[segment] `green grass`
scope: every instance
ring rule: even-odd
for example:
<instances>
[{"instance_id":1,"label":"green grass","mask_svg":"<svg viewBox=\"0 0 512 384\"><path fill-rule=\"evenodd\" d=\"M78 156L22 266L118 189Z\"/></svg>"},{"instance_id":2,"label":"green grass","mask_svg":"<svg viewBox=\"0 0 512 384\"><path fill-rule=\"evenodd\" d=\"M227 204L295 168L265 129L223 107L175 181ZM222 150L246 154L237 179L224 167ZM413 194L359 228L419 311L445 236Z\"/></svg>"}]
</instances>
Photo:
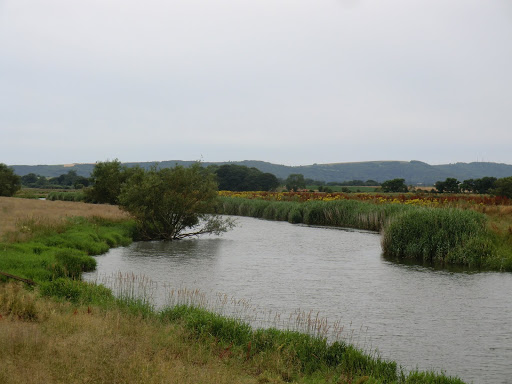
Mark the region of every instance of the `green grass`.
<instances>
[{"instance_id":1,"label":"green grass","mask_svg":"<svg viewBox=\"0 0 512 384\"><path fill-rule=\"evenodd\" d=\"M71 218L66 225L61 227L43 227L39 225L31 227L29 220L23 227L25 231L32 234L29 241L17 243L6 243L0 244L0 270L14 275L33 280L39 283L46 282L62 277L80 278L81 272L95 269L95 260L89 256L104 253L111 247L130 244L131 240L132 223L128 222L109 223L96 219Z\"/></svg>"},{"instance_id":2,"label":"green grass","mask_svg":"<svg viewBox=\"0 0 512 384\"><path fill-rule=\"evenodd\" d=\"M431 372L418 372L406 373L393 362L383 360L377 356L371 355L341 341L330 343L324 338L311 336L300 332L272 329L253 329L242 321L226 318L199 308L188 306L176 306L162 310L159 315L165 321L176 322L184 326L198 342L217 343L237 359L246 360L252 359L257 360L274 355L278 350L280 355L286 357L286 364L278 369L282 378L288 381L296 381L305 375L311 377L314 382L340 382L342 378L348 382L387 383L445 383L455 384L464 383L460 380Z\"/></svg>"}]
</instances>

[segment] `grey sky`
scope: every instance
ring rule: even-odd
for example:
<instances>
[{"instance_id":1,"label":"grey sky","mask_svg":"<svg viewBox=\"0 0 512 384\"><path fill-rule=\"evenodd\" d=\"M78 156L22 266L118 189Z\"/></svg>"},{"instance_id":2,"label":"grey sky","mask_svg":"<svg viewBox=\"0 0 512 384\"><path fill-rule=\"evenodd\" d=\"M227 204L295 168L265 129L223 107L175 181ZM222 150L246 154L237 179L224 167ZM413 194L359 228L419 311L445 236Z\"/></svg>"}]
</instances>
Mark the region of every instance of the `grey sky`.
<instances>
[{"instance_id":1,"label":"grey sky","mask_svg":"<svg viewBox=\"0 0 512 384\"><path fill-rule=\"evenodd\" d=\"M372 160L419 160L434 164L455 162L488 161L512 163L512 1L508 0L151 0L0 0L0 162L11 164L56 164L100 161L117 158L122 161L192 160L221 161L252 159L291 165Z\"/></svg>"}]
</instances>

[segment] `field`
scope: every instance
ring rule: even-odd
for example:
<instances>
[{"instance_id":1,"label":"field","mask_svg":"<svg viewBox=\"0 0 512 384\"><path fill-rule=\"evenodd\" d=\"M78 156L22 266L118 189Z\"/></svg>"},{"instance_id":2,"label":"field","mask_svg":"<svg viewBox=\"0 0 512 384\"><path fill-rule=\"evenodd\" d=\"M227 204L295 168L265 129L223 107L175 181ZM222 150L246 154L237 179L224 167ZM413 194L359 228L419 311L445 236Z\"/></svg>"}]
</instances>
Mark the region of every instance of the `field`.
<instances>
[{"instance_id":1,"label":"field","mask_svg":"<svg viewBox=\"0 0 512 384\"><path fill-rule=\"evenodd\" d=\"M27 232L23 227L27 227L28 223L37 224L35 223L57 226L63 224L67 218L78 216L89 218L98 217L113 221L124 220L128 218L127 214L121 211L117 206L103 205L97 205L82 203L77 203L62 201L49 201L26 199L0 197L0 239L8 235L15 238L26 237Z\"/></svg>"},{"instance_id":2,"label":"field","mask_svg":"<svg viewBox=\"0 0 512 384\"><path fill-rule=\"evenodd\" d=\"M7 198L1 199L0 220L11 224L4 226L0 258L0 270L33 280L36 287L25 287L4 277L0 279L0 381L5 383L70 382L96 382L257 383L462 383L458 379L427 372L404 373L394 362L384 361L373 354L368 354L342 342L328 344L324 338L291 331L253 330L243 322L222 317L199 308L181 305L157 311L140 299L127 297L115 298L107 288L82 282L80 278L81 271L94 268L89 255L104 252L110 247L127 243L130 226L130 219L115 207L72 203Z\"/></svg>"}]
</instances>

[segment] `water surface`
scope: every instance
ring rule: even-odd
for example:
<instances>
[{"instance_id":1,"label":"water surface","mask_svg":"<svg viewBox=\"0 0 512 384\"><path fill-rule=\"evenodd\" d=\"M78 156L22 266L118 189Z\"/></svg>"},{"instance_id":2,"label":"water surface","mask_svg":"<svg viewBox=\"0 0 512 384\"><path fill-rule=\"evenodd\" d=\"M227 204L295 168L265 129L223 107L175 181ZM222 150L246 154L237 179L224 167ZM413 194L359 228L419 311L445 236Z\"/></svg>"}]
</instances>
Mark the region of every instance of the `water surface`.
<instances>
[{"instance_id":1,"label":"water surface","mask_svg":"<svg viewBox=\"0 0 512 384\"><path fill-rule=\"evenodd\" d=\"M345 327L343 335L367 350L378 349L382 357L394 360L408 369L416 368L443 371L473 383L511 383L512 376L512 273L458 273L439 271L423 267L396 264L381 258L380 235L370 232L312 227L240 217L236 228L221 237L206 237L176 242L139 242L127 247L113 249L98 258L97 272L86 274L85 279L96 280L120 271L145 275L158 284L157 304L165 304L164 284L200 290L210 295L220 292L238 298L249 300L252 304L276 312L288 314L300 309L320 313L332 322L339 319Z\"/></svg>"}]
</instances>

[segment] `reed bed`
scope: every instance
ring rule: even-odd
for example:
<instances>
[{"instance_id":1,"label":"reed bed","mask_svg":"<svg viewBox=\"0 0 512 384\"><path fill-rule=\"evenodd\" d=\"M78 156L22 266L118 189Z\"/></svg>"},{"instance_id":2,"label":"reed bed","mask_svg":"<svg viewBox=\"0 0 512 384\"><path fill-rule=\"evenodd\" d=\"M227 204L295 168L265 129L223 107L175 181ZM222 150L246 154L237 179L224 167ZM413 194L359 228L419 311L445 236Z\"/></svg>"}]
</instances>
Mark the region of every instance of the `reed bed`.
<instances>
[{"instance_id":1,"label":"reed bed","mask_svg":"<svg viewBox=\"0 0 512 384\"><path fill-rule=\"evenodd\" d=\"M282 201L259 199L248 199L237 197L222 197L217 207L217 213L246 216L312 225L345 227L382 232L383 236L382 244L384 256L395 259L411 259L444 265L455 265L471 268L504 271L512 271L512 229L511 206L480 206L481 213L476 209L438 208L405 204L375 204L371 202L348 200L320 201L316 200L301 202ZM499 228L494 222L501 223ZM491 216L483 213L488 211Z\"/></svg>"}]
</instances>

